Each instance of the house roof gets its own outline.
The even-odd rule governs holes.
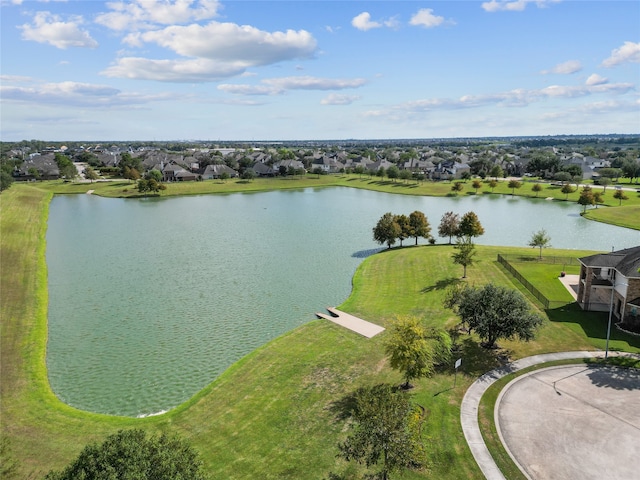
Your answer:
[[[640,246],[639,246],[604,254],[599,254],[583,257],[579,259],[581,263],[588,267],[597,267],[614,268],[626,277],[640,278]]]

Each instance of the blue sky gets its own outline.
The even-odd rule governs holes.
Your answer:
[[[424,138],[640,132],[640,1],[495,0],[484,1],[333,1],[115,0],[111,1],[1,0],[0,136],[2,140],[271,140]]]

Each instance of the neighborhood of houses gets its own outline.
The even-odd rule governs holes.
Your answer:
[[[501,176],[522,176],[534,174],[550,178],[561,168],[572,167],[573,177],[579,171],[581,179],[598,179],[600,170],[609,168],[622,158],[638,163],[638,150],[625,151],[620,149],[599,152],[596,157],[573,149],[550,147],[537,149],[508,145],[467,146],[462,145],[449,148],[441,146],[397,147],[358,149],[332,146],[309,148],[250,147],[246,148],[195,147],[176,152],[152,145],[139,147],[91,145],[69,148],[65,146],[50,147],[36,152],[26,147],[13,149],[7,153],[9,158],[17,159],[12,175],[15,180],[57,179],[61,177],[54,155],[64,154],[74,161],[89,161],[90,165],[99,170],[117,167],[124,153],[139,159],[144,171],[155,169],[162,173],[162,182],[198,181],[239,176],[248,168],[258,177],[311,173],[325,174],[355,172],[378,175],[392,167],[411,172],[411,177],[434,180],[466,179],[473,175],[490,176],[491,167],[498,166]],[[540,166],[539,162],[532,168],[531,160],[537,155],[551,160],[554,166]]]

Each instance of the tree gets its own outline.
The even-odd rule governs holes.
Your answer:
[[[400,172],[399,168],[395,165],[391,165],[387,170],[386,174],[388,178],[395,182],[396,179],[399,178]]]
[[[381,177],[379,178],[384,179],[386,172],[384,167],[381,167],[377,170],[376,175],[376,176]]]
[[[523,295],[516,290],[511,289],[491,283],[481,287],[467,287],[448,291],[444,305],[454,309],[468,328],[470,333],[474,330],[483,341],[483,346],[487,348],[495,348],[497,339],[512,339],[516,337],[524,342],[533,339],[536,330],[542,323],[542,317],[530,311],[529,305]]]
[[[604,176],[598,180],[598,184],[602,186],[603,186],[603,193],[606,192],[607,185],[608,186],[612,184],[612,179],[608,177],[604,177]]]
[[[514,194],[515,189],[517,189],[521,188],[522,184],[520,181],[515,180],[511,179],[508,184],[508,188],[511,188],[512,190],[512,197]]]
[[[619,205],[621,205],[622,201],[622,200],[626,200],[629,198],[628,197],[624,192],[622,189],[616,189],[616,190],[613,195],[614,198],[619,200]]]
[[[598,170],[599,175],[600,173],[601,179],[608,178],[610,184],[613,180],[617,182],[619,178],[622,174],[622,170],[619,168],[603,168]]]
[[[0,171],[0,191],[3,191],[9,188],[12,184],[14,180],[13,179],[12,175],[4,170]]]
[[[242,179],[250,181],[254,179],[256,175],[255,171],[251,168],[246,168],[243,172],[241,176]]]
[[[365,169],[364,166],[360,165],[359,165],[354,168],[354,173],[358,174],[361,178],[364,173],[365,173]]]
[[[456,234],[458,236],[471,237],[475,237],[480,236],[484,234],[484,229],[481,224],[476,214],[472,211],[464,214],[460,222],[458,230]]]
[[[538,193],[543,190],[543,189],[542,185],[538,183],[534,183],[532,186],[532,191],[536,193],[536,197],[538,197]]]
[[[395,220],[395,217],[392,213],[388,212],[381,217],[376,225],[373,229],[373,239],[380,244],[386,243],[390,249],[402,232],[401,231],[400,227]]]
[[[466,278],[467,266],[473,266],[474,262],[474,258],[476,254],[475,247],[470,236],[466,237],[459,237],[454,248],[455,250],[452,256],[454,263],[463,266],[463,278]]]
[[[571,181],[571,174],[567,172],[563,171],[555,174],[553,178],[555,179],[553,180],[559,181],[566,184],[567,183]]]
[[[452,192],[457,195],[457,193],[462,191],[464,187],[463,186],[462,182],[456,182],[452,184],[451,189]]]
[[[370,468],[379,465],[379,471],[367,478],[388,480],[390,474],[408,468],[420,467],[426,463],[425,451],[420,438],[423,415],[422,410],[412,405],[407,394],[389,385],[382,384],[369,388],[363,388],[354,393],[351,432],[344,443],[339,444],[340,456],[347,461],[353,460]]]
[[[99,176],[92,167],[88,166],[84,169],[84,174],[85,178],[90,180],[90,184],[91,183],[99,178]]]
[[[574,192],[574,190],[572,186],[567,183],[568,184],[563,185],[561,192],[565,194],[566,195],[565,200],[567,200],[569,194]]]
[[[533,234],[530,240],[528,245],[534,248],[538,247],[540,249],[539,254],[539,258],[542,259],[542,249],[550,247],[550,238],[545,230],[541,229]]]
[[[581,191],[578,200],[578,204],[583,205],[584,208],[582,213],[586,212],[586,206],[595,204],[595,199],[591,188],[587,186]]]
[[[392,325],[385,346],[385,352],[389,359],[391,368],[402,372],[405,380],[403,388],[407,389],[412,387],[411,380],[432,375],[434,371],[433,353],[426,335],[426,329],[416,317],[399,317]]]
[[[176,435],[147,436],[145,431],[138,429],[122,430],[113,435],[108,436],[102,444],[91,444],[86,446],[75,460],[62,471],[51,471],[46,475],[45,480],[70,480],[85,479],[100,480],[123,479],[186,480],[204,480],[209,477],[204,473],[202,463],[196,451],[185,441]]]
[[[71,160],[66,156],[56,152],[54,158],[59,170],[61,178],[71,179],[75,178],[78,174],[77,170],[75,166]]]
[[[127,152],[123,152],[120,156],[120,160],[117,166],[120,168],[120,172],[123,177],[128,178],[124,176],[125,168],[134,169],[139,172],[142,172],[144,169],[141,159],[138,157],[133,157]],[[137,180],[136,178],[132,180]]]
[[[452,244],[451,240],[453,236],[457,235],[459,227],[460,222],[459,215],[450,211],[445,213],[442,217],[438,228],[438,232],[439,236],[444,237],[449,237],[449,244]]]
[[[148,179],[153,179],[157,182],[161,182],[162,178],[163,177],[162,172],[156,169],[150,169],[145,175],[145,179],[150,180]]]
[[[125,166],[122,172],[122,177],[131,181],[135,181],[140,180],[141,176],[139,172],[136,168]]]
[[[412,232],[412,236],[415,237],[415,244],[418,245],[418,238],[421,237],[426,239],[430,238],[431,227],[426,217],[423,212],[419,211],[413,211],[409,216],[409,221],[411,228]]]
[[[489,176],[493,177],[497,181],[498,177],[502,178],[504,176],[504,172],[501,166],[499,165],[494,165],[491,169],[489,173]]]
[[[323,169],[320,167],[318,166],[313,169],[312,173],[317,175],[317,178],[320,178],[320,174],[321,176],[323,173]]]
[[[472,182],[472,186],[475,190],[476,195],[477,194],[479,189],[482,187],[482,182],[479,180],[477,179]]]
[[[411,171],[406,169],[402,169],[399,173],[399,178],[405,181],[403,182],[405,183],[412,178],[412,173]]]
[[[402,248],[402,243],[404,239],[411,237],[413,234],[410,223],[409,219],[406,215],[402,214],[400,215],[395,215],[394,218],[395,223],[399,226],[400,232],[397,238],[400,240],[400,245]]]
[[[493,193],[495,188],[498,184],[498,181],[494,179],[493,179],[489,181],[489,186],[491,189],[492,193]]]
[[[599,204],[603,204],[604,202],[604,192],[601,192],[597,191],[593,193],[594,200],[596,208],[597,209]]]
[[[637,185],[637,178],[640,177],[640,164],[637,160],[628,159],[623,162],[621,169],[624,176],[630,178],[630,184],[635,177]]]

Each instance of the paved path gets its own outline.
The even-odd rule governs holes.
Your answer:
[[[319,313],[315,313],[319,318],[323,318],[333,322],[368,338],[372,338],[374,336],[385,330],[383,327],[377,325],[336,309],[328,307],[327,310],[332,314],[330,315]]]
[[[484,393],[494,382],[507,375],[531,366],[558,360],[603,357],[605,352],[599,351],[577,351],[575,352],[562,352],[538,355],[521,359],[484,374],[473,383],[466,392],[461,405],[461,424],[465,438],[476,461],[485,477],[489,480],[506,480],[504,476],[495,463],[486,446],[481,435],[478,420],[478,411],[480,399]],[[612,356],[622,355],[640,358],[636,355],[619,352],[608,352]]]
[[[563,277],[559,277],[560,282],[562,283],[572,296],[577,301],[577,295],[578,285],[580,280],[578,275],[566,275]]]

